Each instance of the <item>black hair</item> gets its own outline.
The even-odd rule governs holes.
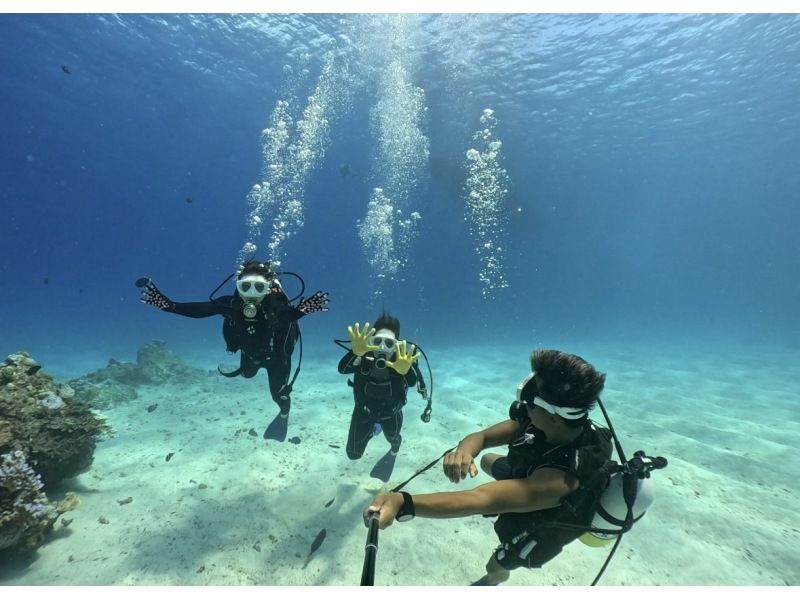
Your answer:
[[[396,318],[384,311],[376,320],[373,326],[375,330],[386,329],[390,330],[395,333],[395,337],[399,339],[400,333],[400,321]]]
[[[578,356],[551,349],[536,349],[531,356],[531,366],[539,382],[540,388],[544,388],[544,399],[559,407],[576,407],[588,410],[593,407],[604,387],[606,375],[598,371],[584,359]]]
[[[272,269],[269,261],[265,262],[261,262],[257,260],[249,260],[243,264],[237,278],[240,279],[244,276],[250,274],[262,275],[268,280],[270,280],[276,276]]]

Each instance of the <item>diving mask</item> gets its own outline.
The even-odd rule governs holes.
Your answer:
[[[258,302],[269,292],[270,286],[268,281],[263,276],[252,274],[243,277],[236,282],[237,291],[243,299]]]
[[[395,350],[396,340],[394,337],[386,335],[376,335],[368,338],[368,344],[379,347],[373,351],[377,353],[379,352],[387,355],[388,356],[392,354]]]
[[[542,397],[536,382],[535,373],[531,373],[517,386],[517,400],[531,408],[540,407],[552,415],[557,415],[565,419],[572,420],[580,419],[586,416],[587,410],[581,407],[563,407],[557,406],[549,402]]]
[[[390,358],[395,351],[397,341],[395,337],[388,334],[376,334],[368,338],[368,344],[378,347],[373,350],[375,366],[380,369],[384,368],[386,365],[386,360]]]

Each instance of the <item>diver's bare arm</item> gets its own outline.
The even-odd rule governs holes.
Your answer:
[[[519,435],[520,431],[520,424],[513,420],[509,419],[482,430],[468,435],[459,443],[458,448],[468,452],[474,457],[478,455],[483,449],[506,445]]]
[[[579,486],[579,481],[569,473],[553,468],[540,468],[527,478],[496,481],[465,491],[410,495],[416,516],[430,518],[453,518],[481,514],[499,514],[511,512],[527,512],[551,508],[559,505],[561,499]],[[372,512],[378,511],[380,529],[384,529],[392,524],[404,501],[401,493],[379,493],[363,514],[366,525]]]

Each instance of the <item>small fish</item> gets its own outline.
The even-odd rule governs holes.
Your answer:
[[[186,203],[190,204],[194,201],[193,200],[192,198],[187,196],[185,199]]]
[[[335,501],[335,497],[333,498],[325,504],[325,508],[327,508],[331,506],[334,502]]]
[[[342,447],[338,446],[340,445],[332,444],[327,445],[331,448],[335,449],[339,449]]]
[[[306,557],[303,569],[307,566],[310,561],[315,553],[320,547],[324,541],[327,533],[324,527],[318,534],[313,542],[312,542],[309,553]]]
[[[147,412],[151,412],[150,413],[156,410],[158,406],[158,404],[156,403],[147,407]]]
[[[68,66],[62,64],[61,66],[61,70],[66,74],[71,74],[71,71]]]
[[[49,284],[49,277],[44,277],[43,279],[43,283],[46,285]]]
[[[169,462],[175,453],[173,452],[171,452],[166,455],[165,460],[167,462]]]
[[[345,177],[349,175],[351,173],[351,169],[350,165],[346,163],[342,163],[339,167],[339,171],[341,175],[341,176]]]
[[[249,435],[252,436],[256,436],[258,435],[257,430],[256,432],[254,428],[250,428],[248,432]]]
[[[301,439],[298,437],[297,436],[290,438],[288,441],[291,443],[296,444],[296,445],[301,443]]]
[[[117,499],[118,504],[121,505],[125,505],[131,503],[133,499],[131,498],[133,497],[128,497],[124,499]]]

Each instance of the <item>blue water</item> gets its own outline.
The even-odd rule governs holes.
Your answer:
[[[415,86],[424,88],[430,159],[411,200],[423,219],[418,241],[406,249],[412,261],[405,282],[384,290],[385,305],[429,339],[486,340],[487,332],[529,343],[546,334],[683,343],[768,341],[791,342],[798,327],[799,270],[795,227],[798,217],[800,126],[796,97],[800,84],[800,17],[793,15],[411,15],[409,72]],[[351,107],[333,126],[327,153],[310,175],[305,194],[305,225],[286,247],[285,269],[301,272],[310,288],[330,291],[332,312],[304,326],[321,341],[342,334],[347,321],[372,318],[380,305],[370,301],[369,268],[354,228],[377,181],[370,177],[375,141],[368,117],[382,66],[364,62],[395,49],[384,37],[352,34],[382,26],[367,15],[192,16],[4,15],[0,19],[0,165],[3,229],[0,246],[4,301],[0,336],[3,352],[25,348],[54,365],[64,353],[130,354],[142,341],[162,337],[180,346],[217,345],[218,322],[161,317],[136,302],[135,278],[148,274],[175,300],[202,300],[232,269],[246,235],[247,194],[262,168],[259,136],[286,84],[285,68],[307,52],[309,73],[297,96],[310,95],[325,50],[332,46],[349,60],[360,90]],[[464,219],[464,155],[484,107],[495,109],[509,183],[507,287],[485,301],[476,274],[479,268]],[[343,162],[352,168],[346,177],[338,171]]]

